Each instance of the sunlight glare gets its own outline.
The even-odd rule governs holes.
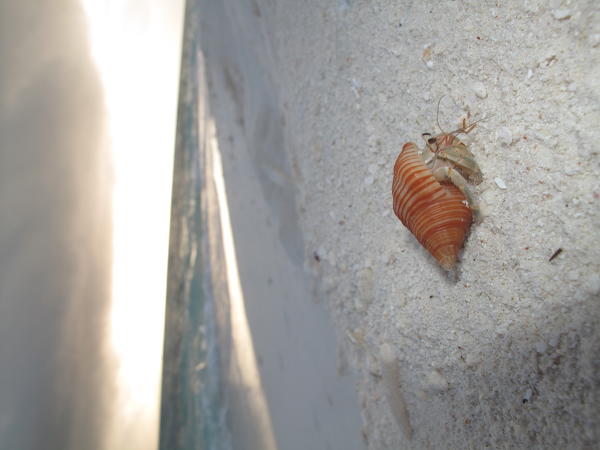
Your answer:
[[[113,276],[111,323],[111,339],[118,366],[116,377],[117,396],[112,428],[107,446],[112,449],[157,448],[162,356],[173,157],[183,18],[183,0],[156,0],[143,2],[132,0],[81,0],[88,17],[93,54],[104,86],[114,178],[113,201]]]

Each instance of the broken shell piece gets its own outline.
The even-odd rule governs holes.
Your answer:
[[[494,180],[497,186],[501,189],[507,189],[507,185],[505,183],[502,179],[497,177]]]

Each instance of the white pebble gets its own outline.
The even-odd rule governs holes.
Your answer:
[[[547,346],[545,342],[541,341],[535,344],[535,348],[537,353],[542,354],[546,352],[547,348]]]
[[[337,5],[337,7],[340,12],[344,12],[348,9],[349,9],[351,5],[349,0],[338,0]]]
[[[326,259],[327,258],[327,254],[325,248],[321,246],[322,247],[319,247],[317,251],[317,255],[322,259]]]
[[[432,61],[430,60],[426,62],[426,67],[429,69],[433,69],[433,65],[434,65]]]
[[[592,295],[596,295],[600,294],[600,275],[597,274],[593,274],[589,276],[584,285],[587,292]]]
[[[333,251],[328,254],[328,259],[331,266],[336,266],[336,257],[334,252]]]
[[[421,389],[419,389],[416,394],[418,399],[423,400],[428,400],[429,398],[429,394],[425,391]]]
[[[504,181],[500,178],[496,177],[494,180],[497,186],[501,189],[507,189],[507,186]]]
[[[446,379],[436,370],[432,370],[427,376],[425,381],[426,385],[425,386],[427,391],[434,392],[442,392],[448,389],[448,383]]]
[[[571,14],[569,9],[558,9],[552,12],[555,19],[560,20],[562,20],[570,17],[570,13]]]
[[[528,402],[531,400],[532,394],[532,390],[528,388],[522,397],[523,403]]]
[[[580,170],[578,167],[574,167],[574,166],[572,167],[565,167],[564,170],[565,174],[569,176],[572,176],[577,174],[581,171]]]
[[[568,279],[571,281],[577,281],[579,278],[579,272],[576,270],[571,270],[568,275]]]
[[[512,138],[512,133],[509,128],[504,127],[500,127],[496,132],[496,136],[498,141],[502,144],[507,146],[511,144],[512,142],[513,136]]]
[[[478,354],[471,352],[467,353],[466,357],[465,362],[469,367],[473,367],[479,364],[480,362],[480,358]]]
[[[529,68],[527,74],[526,78],[529,79],[531,79],[533,75],[533,71],[530,69]]]
[[[475,93],[477,97],[483,99],[487,97],[487,90],[484,84],[478,81],[478,82],[473,83],[472,88]]]

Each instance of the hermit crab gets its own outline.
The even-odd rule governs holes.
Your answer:
[[[470,133],[479,121],[469,124],[465,118],[460,128],[451,132],[446,132],[433,136],[428,133],[422,134],[427,146],[421,151],[414,142],[405,143],[395,162],[392,187],[393,207],[395,214],[417,239],[436,259],[445,270],[452,270],[455,266],[460,252],[474,218],[478,217],[479,209],[467,183],[478,184],[482,181],[482,173],[472,154],[464,143],[459,140],[457,135]]]

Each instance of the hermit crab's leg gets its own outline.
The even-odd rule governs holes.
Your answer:
[[[479,119],[469,124],[468,123],[466,118],[462,118],[462,127],[447,133],[445,132],[433,137],[438,138],[444,136],[453,136],[455,137],[460,134],[468,134],[475,128],[477,124],[494,116],[490,115]]]
[[[427,167],[431,169],[434,165],[434,163],[436,159],[437,151],[434,151],[428,144],[424,149],[419,151],[419,155],[423,162]],[[429,134],[427,133],[423,133],[423,137],[426,139],[425,135]]]
[[[467,134],[471,132],[475,127],[478,121],[474,122],[469,125],[467,125],[467,119],[465,119],[463,118],[462,124],[462,128],[456,131],[463,134]]]
[[[495,115],[489,115],[485,117],[483,117],[475,121],[470,124],[469,125],[466,118],[462,118],[462,126],[459,128],[451,132],[447,133],[441,133],[444,134],[453,135],[464,134],[468,134],[475,128],[478,123],[489,119]]]
[[[443,166],[434,170],[433,174],[437,181],[442,182],[450,182],[456,186],[465,196],[470,207],[475,217],[476,221],[480,221],[480,211],[479,206],[467,185],[467,182],[461,174],[454,169],[447,166]]]
[[[468,134],[476,127],[477,123],[481,122],[484,119],[480,119],[468,125],[465,119],[463,119],[462,127],[459,128],[448,133],[442,133],[439,135],[434,137],[445,136],[443,135],[450,136],[455,136],[461,134]]]
[[[481,170],[475,161],[474,155],[472,154],[464,144],[460,143],[441,149],[438,153],[438,158],[449,162],[465,177],[473,184],[480,184],[482,180]]]

